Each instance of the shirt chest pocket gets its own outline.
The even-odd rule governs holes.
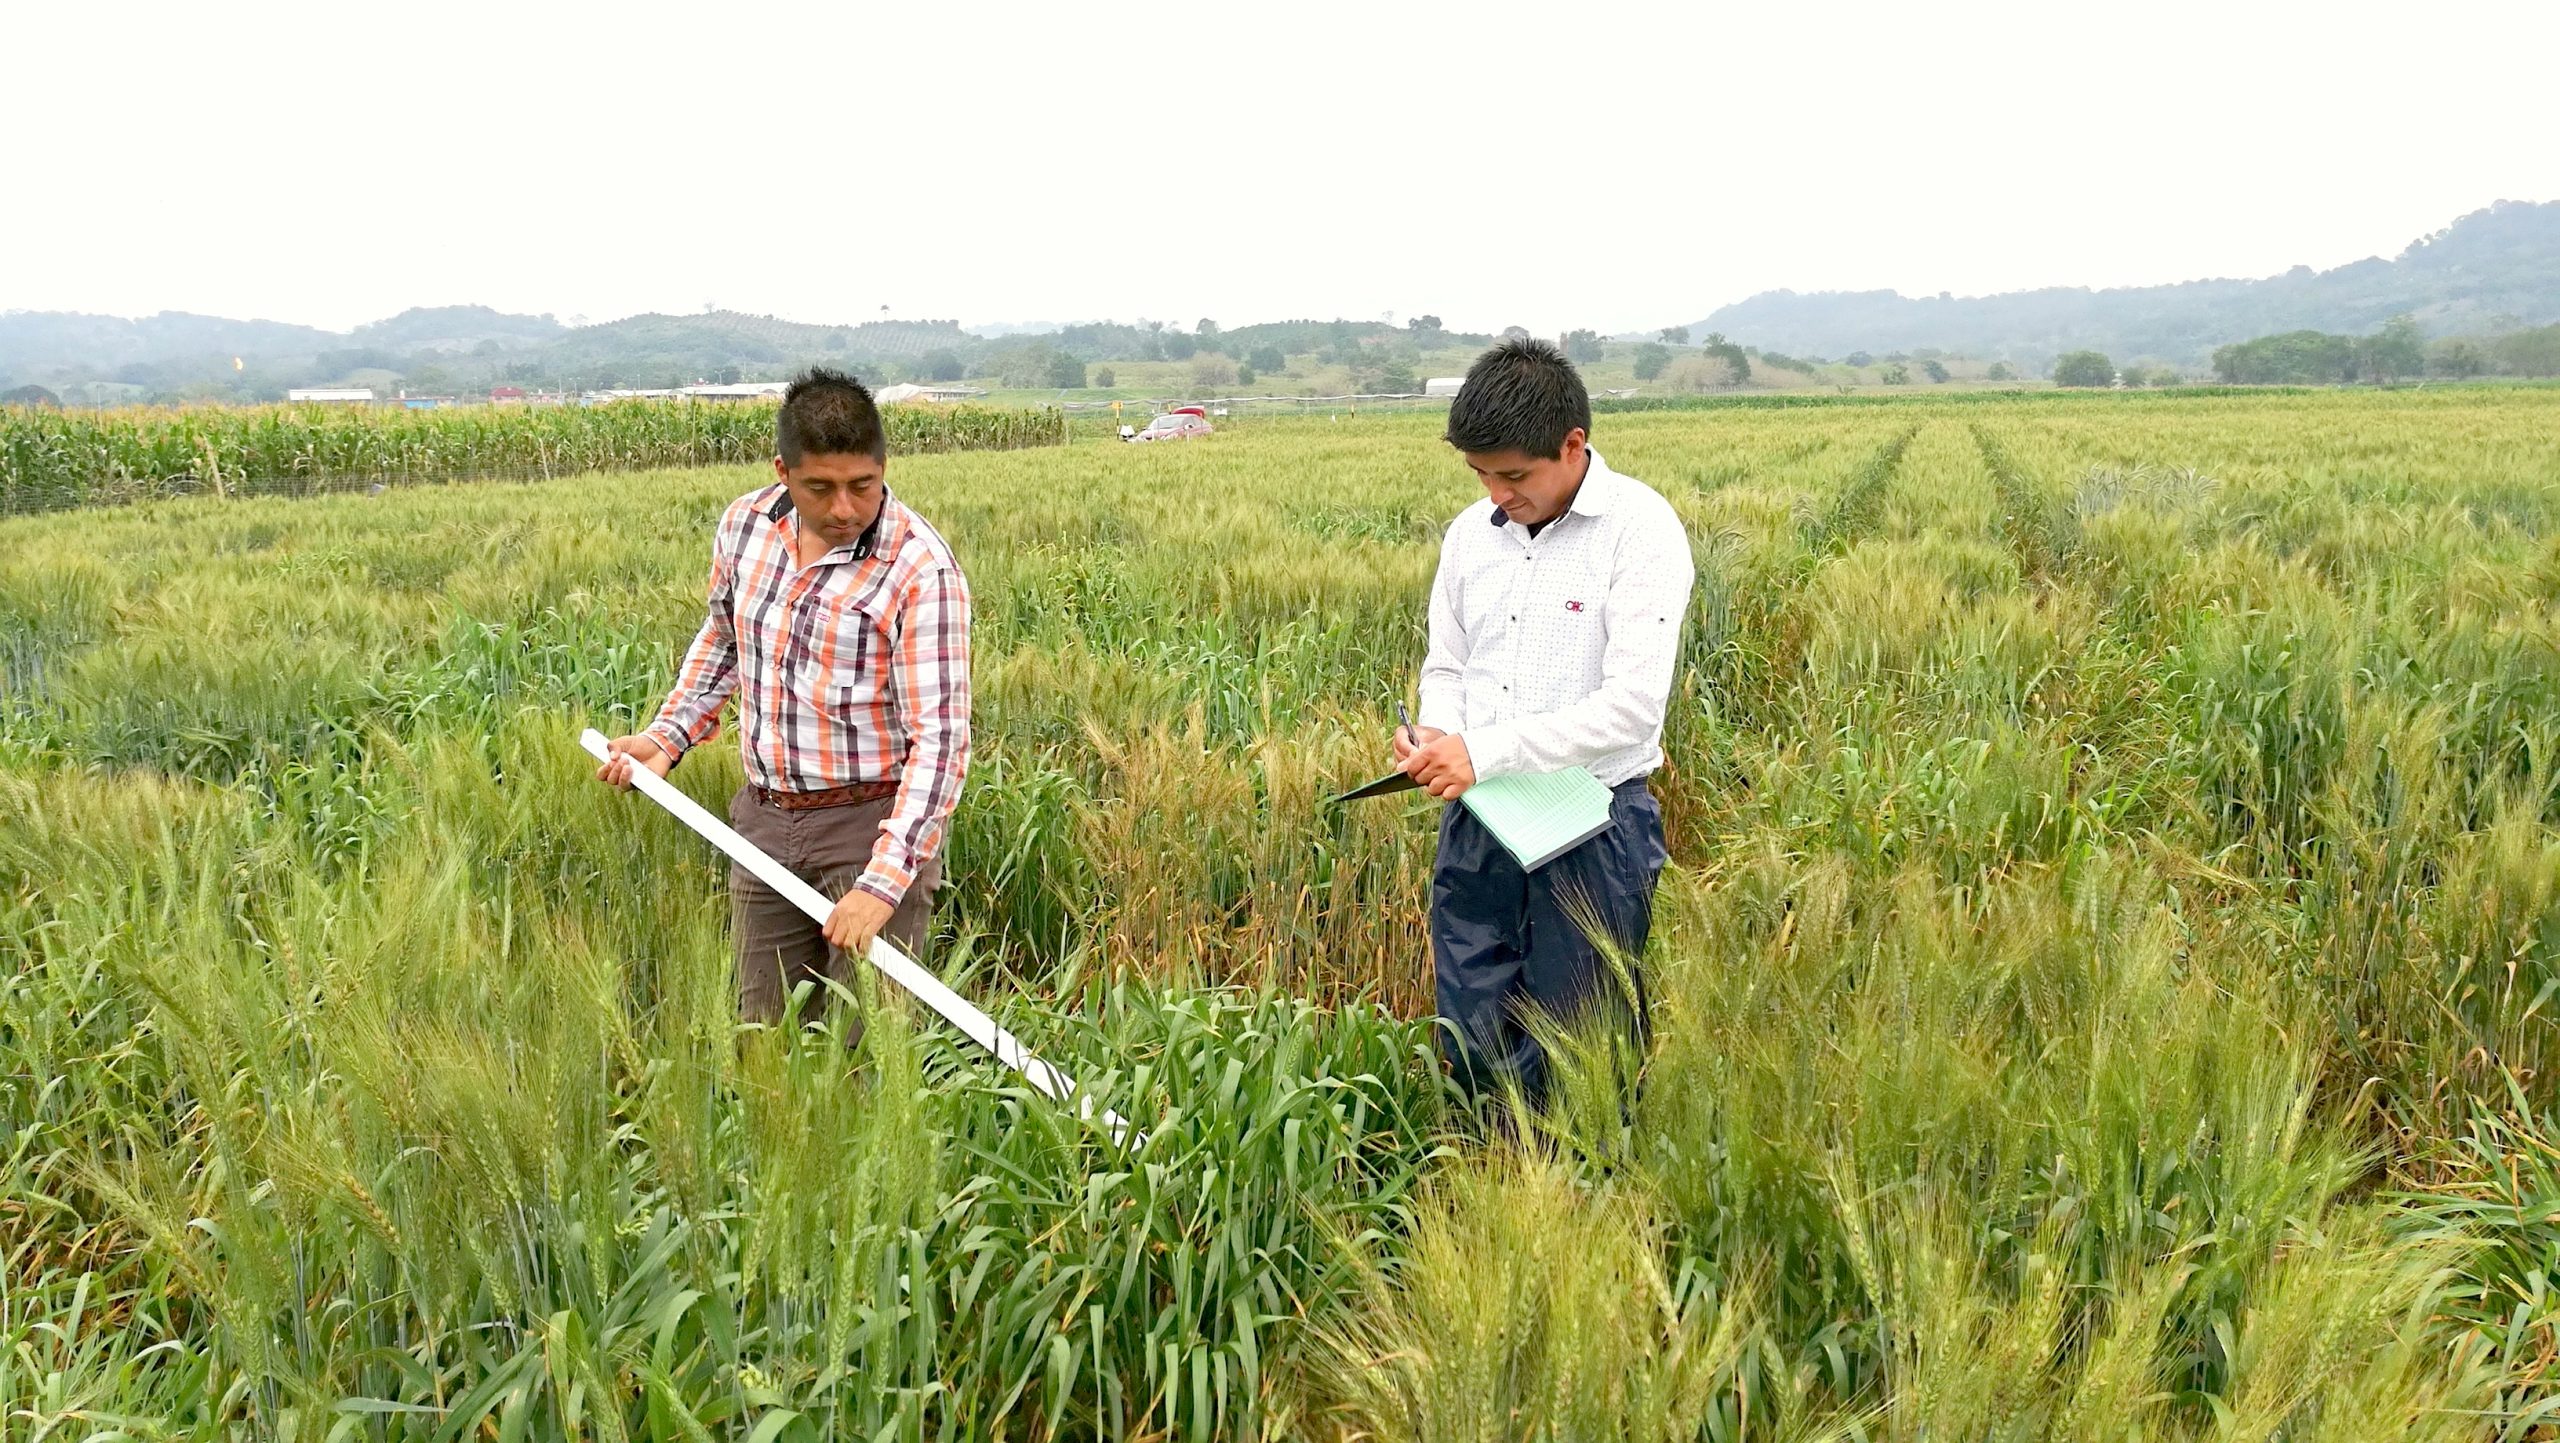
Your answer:
[[[887,684],[886,667],[893,650],[888,619],[882,612],[860,598],[825,607],[813,606],[806,631],[796,638],[803,688],[815,703],[831,707],[859,706],[878,696]]]

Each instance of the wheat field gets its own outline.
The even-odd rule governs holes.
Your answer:
[[[1674,852],[1651,956],[1655,1043],[1638,1070],[1569,1034],[1562,1100],[1520,1140],[1489,1140],[1439,1079],[1422,926],[1433,803],[1320,804],[1381,768],[1396,697],[1411,695],[1438,532],[1474,490],[1426,415],[1250,421],[1201,442],[898,457],[890,484],[954,542],[977,595],[977,759],[952,839],[937,966],[1148,1136],[1134,1155],[876,992],[862,1040],[738,1026],[715,857],[646,802],[599,786],[575,737],[647,715],[697,621],[710,525],[753,465],[311,499],[160,499],[0,523],[0,1438],[799,1441],[811,1439],[2444,1440],[2553,1437],[2560,1162],[2560,389],[2231,396],[2161,394],[1697,408],[1599,417],[1594,444],[1686,518],[1700,572],[1658,787]],[[735,754],[708,748],[674,778],[715,807],[739,779]]]

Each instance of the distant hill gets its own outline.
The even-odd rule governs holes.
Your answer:
[[[1692,333],[1721,332],[1738,342],[1784,353],[1835,358],[1860,350],[1879,354],[1928,348],[2040,368],[2062,351],[2092,347],[2122,361],[2146,358],[2201,365],[2218,345],[2296,329],[2366,334],[2397,313],[2411,313],[2429,335],[2478,334],[2560,322],[2560,203],[2499,202],[2413,243],[2392,258],[2373,257],[2322,272],[2303,266],[2264,279],[2214,279],[2122,289],[2052,288],[1975,297],[1907,297],[1891,291],[1799,293],[1785,290],[1760,293],[1691,324]]]
[[[138,319],[70,313],[22,312],[0,315],[0,375],[19,381],[43,379],[38,373],[68,366],[101,377],[123,367],[155,365],[185,358],[255,356],[317,352],[324,347],[346,343],[338,334],[307,327],[267,321],[242,321],[170,311]]]
[[[496,384],[571,388],[674,385],[706,378],[770,377],[811,363],[831,363],[877,378],[938,350],[975,358],[994,344],[961,330],[955,321],[875,321],[843,326],[816,325],[726,311],[681,315],[646,314],[597,325],[568,327],[549,315],[527,316],[475,305],[415,308],[343,333],[287,324],[166,313],[137,320],[71,313],[0,312],[0,388],[35,383],[91,399],[272,399],[291,386],[348,383],[432,393],[477,391]]]
[[[536,345],[557,339],[569,330],[549,315],[529,316],[500,312],[482,305],[413,308],[390,318],[357,327],[348,339],[352,346],[391,349],[463,351],[491,341],[507,348]]]

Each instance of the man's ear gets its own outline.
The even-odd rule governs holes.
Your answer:
[[[790,478],[789,469],[781,457],[777,454],[773,460],[773,466],[777,480],[787,483]]]
[[[1569,430],[1563,441],[1558,459],[1567,462],[1573,461],[1579,452],[1587,447],[1587,433],[1584,428],[1575,427]]]

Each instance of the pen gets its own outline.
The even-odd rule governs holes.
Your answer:
[[[1410,720],[1403,703],[1400,698],[1396,703],[1400,726],[1404,733],[1407,743],[1410,747],[1414,741]]]

